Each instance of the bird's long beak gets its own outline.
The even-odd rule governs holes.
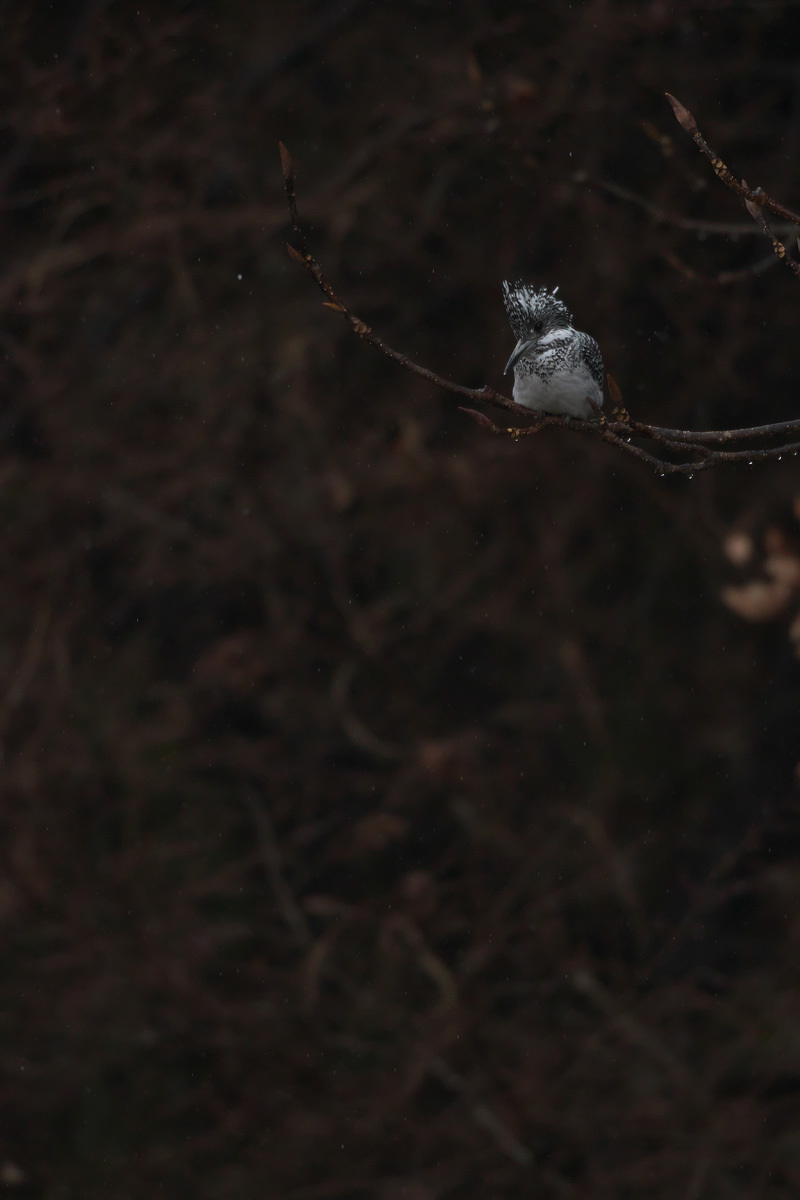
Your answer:
[[[504,374],[507,374],[535,343],[537,339],[520,339],[509,359],[504,370]]]

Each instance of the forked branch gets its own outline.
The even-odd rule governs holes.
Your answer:
[[[325,306],[340,314],[356,334],[398,365],[451,394],[505,411],[507,423],[499,424],[473,407],[460,406],[484,430],[518,440],[557,425],[610,443],[662,474],[692,474],[723,463],[762,461],[800,452],[800,441],[785,441],[791,434],[800,438],[800,419],[741,429],[701,431],[668,429],[636,421],[626,413],[619,389],[610,375],[608,379],[612,411],[610,419],[598,409],[595,420],[533,412],[491,387],[467,388],[420,365],[387,344],[371,327],[352,312],[336,291],[309,248],[308,239],[298,217],[293,161],[284,144],[279,144],[287,199],[295,244],[287,247],[292,258],[304,268],[325,296]],[[759,190],[753,192],[733,177],[708,148],[687,110],[670,96],[676,116],[715,165],[715,172],[747,201],[800,224],[800,217],[776,202]],[[633,442],[634,438],[652,443],[649,449]],[[757,449],[748,443],[775,443]]]
[[[718,178],[731,190],[743,200],[747,212],[770,242],[775,256],[791,269],[796,276],[800,277],[800,263],[791,254],[786,245],[776,238],[766,219],[765,210],[800,228],[800,215],[774,199],[760,187],[752,188],[742,179],[738,179],[729,169],[722,159],[711,149],[699,129],[693,114],[670,93],[665,94],[680,125],[693,139],[703,155],[707,158]]]

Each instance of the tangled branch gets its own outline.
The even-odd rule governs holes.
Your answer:
[[[391,347],[343,302],[312,253],[298,215],[294,166],[287,148],[279,143],[285,188],[295,244],[286,246],[292,258],[302,266],[325,295],[325,306],[340,314],[356,334],[402,368],[456,396],[504,411],[507,423],[498,423],[478,409],[461,406],[461,410],[487,431],[516,440],[538,434],[555,425],[610,443],[662,474],[692,474],[723,463],[765,461],[800,452],[800,441],[787,441],[793,434],[800,438],[800,419],[746,428],[702,431],[669,429],[634,420],[627,414],[619,388],[609,374],[608,388],[612,406],[610,418],[597,407],[594,418],[587,419],[536,412],[518,404],[492,387],[468,388],[443,377]],[[800,277],[800,265],[769,229],[764,210],[800,227],[800,215],[780,204],[760,188],[753,189],[735,177],[706,143],[691,113],[671,95],[666,94],[677,119],[711,163],[718,178],[742,198],[748,212],[772,243],[774,253]],[[637,441],[650,442],[648,450]]]

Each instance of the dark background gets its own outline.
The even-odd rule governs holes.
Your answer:
[[[500,298],[504,277],[554,286],[598,342],[634,416],[668,426],[722,427],[798,416],[800,288],[674,120],[662,92],[675,92],[734,170],[789,204],[800,204],[800,4],[784,2],[349,2],[161,4],[5,5],[0,42],[0,204],[3,240],[0,339],[0,732],[2,736],[0,1191],[23,1198],[198,1197],[204,1200],[490,1200],[521,1197],[704,1199],[796,1196],[800,1190],[800,825],[796,779],[800,674],[788,630],[797,610],[798,462],[721,469],[692,479],[661,479],[615,449],[558,429],[515,445],[471,425],[454,402],[358,342],[289,257],[277,139],[290,146],[313,247],[352,308],[400,350],[469,386],[499,385],[512,340]],[[772,621],[750,622],[722,602],[723,589],[761,579]]]

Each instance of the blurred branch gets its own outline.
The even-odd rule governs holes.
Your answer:
[[[521,1167],[526,1168],[533,1165],[534,1159],[530,1150],[522,1144],[487,1105],[473,1099],[470,1103],[471,1114],[475,1122],[485,1130],[503,1152]],[[457,1095],[467,1095],[467,1082],[438,1055],[434,1055],[427,1064],[428,1072],[452,1092]]]
[[[733,237],[758,235],[752,224],[688,218],[666,211],[639,194],[610,180],[603,180],[592,176],[585,171],[579,170],[572,175],[573,182],[605,193],[619,200],[633,205],[644,211],[654,223],[701,235],[715,235]],[[777,227],[780,233],[791,233],[794,226],[785,222]]]
[[[305,913],[295,897],[285,877],[279,843],[267,808],[263,801],[248,789],[243,794],[242,799],[256,834],[259,852],[270,882],[277,909],[292,934],[298,946],[305,949],[313,943],[313,938]]]
[[[406,370],[454,395],[496,407],[525,423],[520,425],[498,425],[482,412],[466,407],[460,408],[485,430],[514,440],[535,435],[552,426],[570,429],[612,444],[664,475],[694,473],[726,462],[753,462],[781,458],[783,454],[798,454],[800,442],[785,442],[762,449],[742,448],[727,450],[718,448],[729,443],[739,444],[757,440],[776,440],[791,434],[800,435],[800,419],[750,428],[706,431],[676,430],[654,426],[631,419],[624,407],[619,389],[612,377],[607,378],[613,408],[611,420],[598,408],[595,418],[587,420],[538,412],[516,404],[513,400],[486,385],[478,389],[464,387],[418,364],[386,343],[344,303],[312,254],[298,215],[293,161],[286,147],[279,143],[287,202],[296,245],[287,245],[290,256],[303,267],[326,297],[325,306],[340,314],[356,334]],[[649,440],[672,457],[665,458],[631,443],[634,436]],[[782,215],[795,219],[789,210],[781,208]]]
[[[708,159],[717,177],[731,190],[742,199],[749,214],[761,231],[771,243],[775,256],[789,267],[796,276],[800,277],[800,263],[790,255],[785,245],[776,238],[766,219],[765,210],[800,228],[800,215],[774,199],[760,187],[753,189],[745,181],[734,176],[722,159],[712,150],[701,133],[691,112],[667,91],[666,96],[680,125],[693,139],[703,155]]]
[[[713,275],[709,275],[696,270],[672,252],[664,252],[664,259],[670,266],[692,282],[699,283],[705,286],[727,286],[733,283],[738,283],[763,273],[775,265],[776,259],[772,254],[763,257],[746,267],[737,269],[721,271]]]

